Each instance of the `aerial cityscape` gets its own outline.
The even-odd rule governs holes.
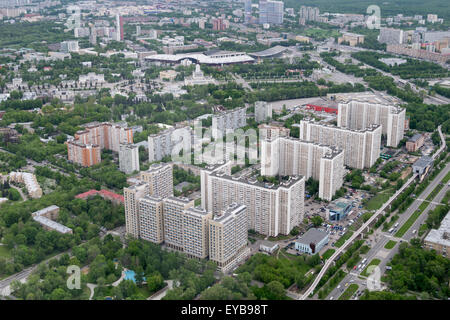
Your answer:
[[[0,301],[19,300],[187,300],[180,315],[215,315],[238,309],[196,309],[188,301],[222,300],[254,301],[245,314],[270,312],[270,300],[344,300],[450,300],[450,6],[446,0],[183,0],[0,0]]]

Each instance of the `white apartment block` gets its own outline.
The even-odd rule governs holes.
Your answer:
[[[219,170],[211,171],[205,171],[201,186],[202,190],[202,196],[207,197],[207,211],[211,211],[215,214],[224,210],[233,202],[245,205],[247,208],[247,227],[261,234],[269,236],[276,236],[280,234],[287,234],[302,221],[304,213],[304,202],[305,180],[304,176],[291,176],[288,180],[276,185],[258,181],[256,177],[234,177],[229,175],[226,170]]]
[[[139,200],[139,214],[140,238],[151,242],[159,244],[164,241],[164,221],[163,217],[164,211],[164,203],[162,197],[155,197],[147,195]]]
[[[276,125],[272,124],[268,125],[266,124],[262,124],[258,126],[259,140],[267,140],[269,141],[277,139],[279,137],[289,137],[290,135],[290,129],[284,127],[280,125]]]
[[[337,124],[340,127],[359,130],[367,128],[374,124],[382,126],[382,134],[387,135],[387,146],[397,147],[404,135],[404,129],[406,110],[397,106],[374,103],[355,101],[354,100],[347,103],[339,103],[338,107]]]
[[[246,126],[246,108],[245,107],[236,109],[232,110],[229,110],[220,114],[212,116],[212,138],[216,139],[220,138],[226,135],[226,133],[230,132],[239,128]]]
[[[25,172],[10,172],[9,177],[11,182],[19,183],[23,183],[24,184],[26,189],[29,196],[34,199],[42,197],[43,193],[43,192],[34,174]]]
[[[160,163],[152,164],[147,171],[141,171],[139,179],[140,180],[148,184],[148,194],[156,197],[160,197],[164,198],[169,197],[173,195],[173,170],[171,164]]]
[[[144,197],[148,195],[149,191],[148,183],[140,182],[137,184],[124,189],[124,203],[126,226],[126,233],[136,238],[140,238],[140,230],[139,207],[139,200]]]
[[[183,212],[183,228],[178,231],[182,234],[183,240],[183,251],[188,257],[200,259],[208,258],[209,253],[209,235],[208,231],[209,221],[212,217],[212,213],[205,210],[199,207],[191,207]]]
[[[335,147],[304,141],[290,137],[284,137],[271,141],[261,140],[261,175],[266,176],[283,176],[302,175],[307,179],[311,177],[319,182],[319,198],[330,201],[337,190],[342,187],[344,178],[344,151]]]
[[[120,144],[119,151],[119,170],[125,173],[125,174],[129,174],[140,170],[139,155],[139,146],[129,143],[125,144]]]
[[[176,250],[183,252],[184,250],[184,239],[183,235],[184,215],[184,211],[194,206],[194,201],[186,198],[173,197],[169,197],[164,200],[164,234],[165,244],[169,247]]]
[[[376,161],[379,158],[381,142],[381,126],[374,124],[367,128],[362,130],[355,130],[337,127],[308,119],[305,119],[300,121],[300,139],[330,146],[335,146],[344,150],[344,164],[349,167],[359,169],[370,168]]]
[[[216,214],[214,218],[209,221],[209,259],[217,263],[219,270],[226,272],[235,267],[247,247],[248,232],[247,227],[247,219],[246,206],[235,203],[231,203],[229,207],[219,214]]]
[[[380,33],[378,37],[378,41],[381,43],[392,44],[402,44],[403,42],[404,37],[403,33],[404,34],[403,30],[399,29],[389,28],[380,28]]]
[[[150,134],[148,138],[149,162],[160,161],[166,156],[171,156],[174,149],[177,150],[190,150],[192,142],[192,133],[190,127],[183,127],[179,128],[170,128],[156,134]]]
[[[264,101],[257,101],[254,106],[255,120],[258,123],[263,122],[267,120],[272,118],[272,104],[268,103]]]

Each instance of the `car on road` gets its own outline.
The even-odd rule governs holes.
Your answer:
[[[332,298],[331,296],[329,300],[333,300],[334,299],[333,295]]]
[[[416,233],[416,229],[415,228],[412,232],[412,234],[415,234]]]

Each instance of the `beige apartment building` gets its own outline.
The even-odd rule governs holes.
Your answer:
[[[397,147],[397,146],[403,138],[404,133],[406,110],[396,106],[352,100],[346,103],[339,103],[338,107],[337,124],[338,127],[359,130],[367,128],[375,124],[382,126],[382,134],[386,135],[387,139],[387,146]]]
[[[184,211],[194,206],[194,201],[186,198],[173,197],[169,197],[164,200],[164,232],[165,244],[169,247],[176,250],[183,252],[184,250],[183,225],[184,223]]]
[[[220,168],[215,170],[207,170],[203,171],[204,178],[201,185],[202,191],[202,198],[207,198],[207,211],[211,211],[215,214],[225,210],[230,204],[235,202],[247,206],[247,228],[268,236],[276,236],[280,234],[286,235],[303,220],[304,210],[304,202],[305,180],[304,176],[292,176],[286,181],[281,182],[276,185],[265,182],[258,181],[257,177],[235,176],[230,176],[226,169],[222,170]]]
[[[209,255],[209,235],[208,231],[209,221],[212,217],[212,213],[205,210],[199,207],[190,207],[183,212],[183,220],[182,229],[178,230],[182,234],[183,240],[183,251],[189,258],[206,259]]]
[[[149,188],[148,184],[143,182],[139,182],[139,183],[124,189],[124,204],[126,224],[126,233],[136,238],[140,238],[140,230],[139,207],[139,200],[149,194]]]
[[[335,146],[344,150],[344,164],[349,167],[359,169],[370,168],[376,161],[379,158],[381,142],[381,134],[382,130],[380,125],[372,125],[367,128],[360,130],[356,130],[338,127],[321,122],[316,122],[310,119],[305,119],[300,121],[300,139],[330,146]]]
[[[140,238],[154,243],[161,244],[164,240],[164,220],[163,216],[164,212],[164,203],[162,197],[154,197],[148,195],[138,200],[139,206],[139,216]]]
[[[215,215],[213,219],[209,220],[209,259],[217,263],[219,270],[226,272],[233,268],[239,262],[245,257],[245,253],[247,246],[248,233],[247,228],[247,219],[246,206],[235,203],[232,203],[227,209],[220,213]]]
[[[290,137],[283,137],[271,141],[261,140],[261,175],[266,176],[275,176],[279,175],[283,176],[302,175],[307,179],[311,177],[319,182],[319,198],[330,201],[337,190],[341,188],[343,184],[344,172],[344,151],[337,148],[305,141]]]
[[[139,180],[143,181],[149,185],[149,194],[153,196],[164,198],[169,197],[173,195],[173,172],[172,165],[163,163],[157,163],[151,165],[148,170],[140,172]]]

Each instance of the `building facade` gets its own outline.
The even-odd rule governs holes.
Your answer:
[[[240,205],[236,203],[232,203],[228,208],[221,213],[216,215],[213,219],[209,220],[209,259],[217,263],[219,269],[226,272],[235,266],[239,259],[241,253],[246,249],[248,236],[247,225],[247,214],[245,205]]]
[[[133,144],[130,143],[126,144],[120,144],[119,151],[119,170],[127,174],[129,174],[140,170],[139,155],[139,147]]]
[[[148,184],[148,194],[152,195],[152,196],[165,198],[173,195],[173,167],[169,164],[161,163],[157,163],[151,165],[148,170],[140,172],[139,180],[140,180]]]
[[[335,146],[344,150],[344,164],[349,167],[359,169],[370,168],[376,161],[379,157],[380,153],[381,139],[381,126],[377,125],[373,125],[365,130],[355,130],[337,127],[322,123],[307,119],[300,122],[300,139],[326,145]]]
[[[319,182],[319,198],[326,200],[331,200],[336,191],[342,187],[344,176],[344,151],[336,148],[305,141],[290,137],[285,137],[270,141],[261,140],[261,175],[266,176],[281,176],[302,175],[307,179],[311,177]]]
[[[387,146],[397,147],[404,135],[404,127],[406,112],[404,108],[394,106],[375,103],[362,102],[353,100],[346,103],[339,103],[338,107],[337,124],[340,127],[359,130],[367,128],[374,124],[382,126],[382,134],[386,135],[387,139]]]

